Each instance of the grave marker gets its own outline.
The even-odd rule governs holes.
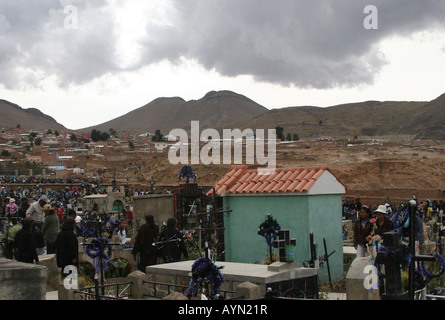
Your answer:
[[[274,240],[273,243],[274,248],[279,249],[279,252],[280,262],[293,262],[294,260],[294,253],[293,249],[296,245],[296,239],[290,239],[290,234],[289,230],[285,229],[283,229],[279,231],[278,236],[278,240]]]

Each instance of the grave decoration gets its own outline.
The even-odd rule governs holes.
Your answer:
[[[220,271],[223,267],[217,266],[210,258],[206,257],[201,257],[196,260],[192,266],[192,274],[188,289],[184,292],[184,296],[188,297],[195,300],[200,293],[206,295],[209,299],[213,300],[218,298],[218,294],[221,286],[224,281],[224,277]]]
[[[293,247],[297,246],[296,245],[296,239],[290,239],[290,231],[288,230],[280,230],[279,232],[278,239],[274,240],[273,243],[274,248],[279,249],[279,252],[280,262],[293,262],[294,260],[294,252]]]
[[[260,225],[258,230],[258,234],[264,237],[269,248],[269,257],[273,257],[272,249],[274,246],[273,242],[278,236],[281,229],[281,227],[275,219],[268,213],[265,219]]]
[[[75,229],[79,237],[88,238],[94,237],[96,234],[94,230],[88,229],[82,224],[79,227],[76,223],[75,225]]]
[[[98,237],[100,238],[93,239],[90,243],[86,244],[85,248],[85,252],[93,261],[93,263],[96,267],[96,273],[101,269],[102,264],[105,272],[107,264],[102,262],[108,261],[111,257],[111,251],[112,253],[111,245],[108,238],[102,237]]]
[[[181,168],[178,178],[179,178],[179,181],[184,181],[182,180],[186,179],[186,183],[190,183],[189,182],[191,178],[195,183],[196,181],[196,175],[191,167],[187,165],[186,165]]]
[[[119,258],[111,260],[107,263],[107,270],[105,274],[106,279],[113,278],[118,278],[127,277],[131,272],[132,264],[126,259],[122,258]]]
[[[121,220],[117,219],[118,220],[114,221],[110,218],[107,223],[106,225],[109,236],[108,238],[111,239],[113,234],[116,229],[119,231],[120,230],[120,226]]]
[[[445,260],[440,254],[432,255],[416,255],[414,249],[414,241],[410,240],[410,244],[408,246],[404,244],[400,244],[398,232],[388,232],[383,234],[383,243],[378,249],[377,255],[374,264],[380,281],[375,285],[374,289],[379,287],[383,283],[382,278],[386,278],[385,291],[381,298],[387,300],[393,299],[410,300],[415,300],[415,292],[426,287],[432,279],[440,277],[445,270]],[[408,268],[408,284],[409,288],[408,293],[402,291],[402,281],[401,268]],[[385,265],[385,273],[383,276],[380,270],[380,265]],[[425,262],[430,262],[430,270],[426,267]],[[410,211],[410,216],[413,217],[414,213]]]

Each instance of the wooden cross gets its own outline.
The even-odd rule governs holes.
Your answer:
[[[287,259],[286,255],[286,250],[288,246],[296,246],[296,239],[290,239],[290,234],[289,230],[285,229],[283,229],[279,231],[278,240],[274,240],[273,243],[274,248],[279,249],[279,252],[280,262],[288,262]]]

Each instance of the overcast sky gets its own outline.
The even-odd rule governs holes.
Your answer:
[[[105,122],[142,106],[156,98],[179,96],[186,100],[199,99],[212,90],[231,90],[244,95],[268,108],[309,105],[325,107],[343,103],[376,100],[430,101],[445,92],[445,1],[429,0],[146,0],[0,0],[0,97],[26,108],[34,107],[51,116],[68,128],[77,129]],[[373,4],[372,11],[364,9]]]

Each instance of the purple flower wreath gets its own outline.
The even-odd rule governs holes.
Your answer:
[[[275,240],[278,236],[278,234],[281,229],[281,228],[277,221],[269,214],[268,214],[264,222],[260,225],[258,230],[258,234],[264,237],[269,247],[273,247],[272,239],[273,240]]]
[[[98,239],[93,239],[90,243],[85,246],[85,252],[89,257],[93,259],[93,264],[97,265],[96,266],[96,273],[100,270],[101,261],[103,261],[103,267],[105,272],[107,265],[105,261],[110,260],[111,256],[112,249],[108,238],[104,237],[99,237]]]
[[[201,257],[196,260],[192,266],[192,276],[191,280],[189,284],[189,288],[184,292],[184,296],[196,298],[199,288],[207,288],[209,292],[210,298],[214,298],[219,291],[221,285],[224,281],[224,277],[220,271],[223,268],[215,265],[211,259],[205,257]]]

